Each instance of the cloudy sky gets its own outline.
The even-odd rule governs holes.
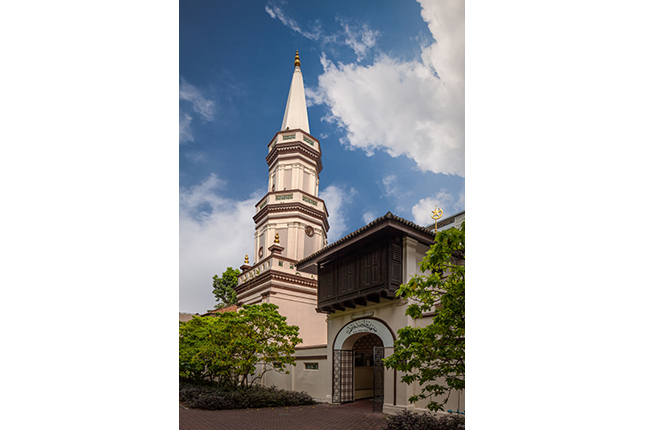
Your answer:
[[[382,1],[290,1],[208,2],[181,0],[179,12],[179,110],[180,312],[203,312],[215,305],[211,291],[212,276],[231,266],[237,268],[253,248],[253,207],[266,191],[269,170],[265,160],[267,143],[280,128],[293,71],[293,56],[298,49],[305,83],[311,133],[321,140],[323,159],[320,194],[329,207],[330,243],[389,212],[423,225],[431,224],[430,213],[438,204],[447,216],[465,209],[464,110],[464,1],[432,2],[428,0]]]

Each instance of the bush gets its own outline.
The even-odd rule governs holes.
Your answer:
[[[221,385],[252,387],[268,371],[285,372],[288,364],[295,365],[295,346],[303,341],[298,337],[299,327],[286,324],[286,318],[280,314],[275,304],[264,303],[257,305],[245,305],[237,312],[223,312],[207,317],[196,317],[179,325],[179,377],[202,382],[217,382]],[[262,363],[279,363],[278,366],[265,365]]]
[[[405,410],[397,415],[387,417],[387,424],[384,430],[465,430],[465,420],[463,416],[457,415],[449,415],[438,418],[434,415],[428,413],[418,414]]]
[[[196,384],[184,382],[180,382],[179,393],[179,400],[191,408],[213,410],[276,407],[309,405],[316,404],[311,396],[303,392],[296,392],[270,387],[255,386],[248,388],[241,388],[237,390],[218,387],[205,384]]]

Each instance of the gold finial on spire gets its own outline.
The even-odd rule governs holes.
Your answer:
[[[432,213],[431,218],[435,220],[435,235],[437,232],[437,220],[442,217],[443,213],[442,209],[441,208],[437,208],[437,204],[435,207],[435,209]]]
[[[249,254],[245,255],[244,263],[247,264],[249,264],[249,260],[248,255]]]
[[[300,67],[300,61],[299,57],[298,50],[296,52],[294,64],[294,67]]]
[[[274,241],[274,243],[279,244],[280,242],[279,235],[280,234],[276,233]]]

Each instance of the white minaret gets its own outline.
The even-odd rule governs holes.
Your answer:
[[[317,278],[315,274],[298,272],[295,265],[298,261],[321,249],[327,244],[328,216],[324,201],[318,197],[319,189],[319,174],[322,169],[320,142],[309,133],[309,128],[303,80],[298,52],[296,53],[293,76],[281,128],[268,143],[268,154],[266,158],[269,173],[267,194],[256,203],[254,248],[252,265],[246,260],[236,288],[239,302],[246,304],[267,302],[277,304],[282,315],[286,316],[288,323],[298,325],[306,346],[326,343],[326,327],[324,315],[316,313],[317,299]]]
[[[328,214],[323,200],[318,197],[319,189],[319,174],[322,169],[320,145],[317,139],[309,134],[309,128],[303,78],[297,52],[294,63],[294,70],[281,129],[273,138],[268,146],[269,153],[266,159],[269,167],[268,194],[258,202],[254,219],[256,225],[254,261],[258,262],[267,256],[267,249],[274,243],[276,232],[279,236],[280,245],[285,248],[282,255],[296,262],[325,246],[329,227],[327,220]]]

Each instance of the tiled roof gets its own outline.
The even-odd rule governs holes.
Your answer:
[[[238,311],[237,310],[239,306],[235,304],[234,304],[212,310],[207,311],[206,313],[201,315],[202,316],[211,316],[217,313],[236,311]]]
[[[376,219],[355,231],[343,237],[335,242],[304,258],[297,263],[297,266],[307,262],[353,238],[358,236],[367,231],[373,228],[379,224],[387,220],[392,220],[419,231],[420,232],[431,235],[434,239],[434,233],[433,228],[429,228],[423,227],[397,216],[388,211],[385,215]]]

